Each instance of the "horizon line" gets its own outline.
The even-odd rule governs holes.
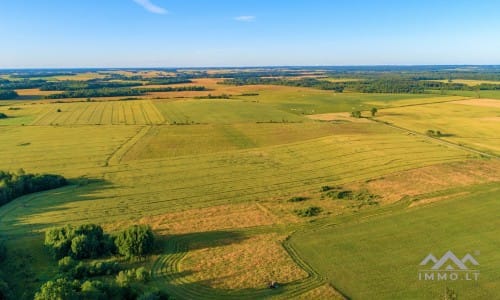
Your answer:
[[[439,67],[444,67],[448,66],[455,67],[459,66],[462,67],[473,67],[496,66],[500,67],[500,64],[347,64],[345,65],[241,65],[219,66],[119,66],[111,67],[107,66],[99,67],[86,66],[74,67],[65,67],[67,66],[59,67],[0,67],[0,71],[11,70],[87,70],[99,70],[122,69],[225,69],[262,68],[328,68],[332,68],[339,67],[337,68],[354,67],[430,67],[434,66]]]

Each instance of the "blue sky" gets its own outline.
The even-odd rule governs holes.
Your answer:
[[[2,41],[0,48],[0,68],[37,67],[155,67],[309,65],[462,64],[500,64],[500,1],[432,1],[290,0],[70,0],[0,0],[0,34]]]

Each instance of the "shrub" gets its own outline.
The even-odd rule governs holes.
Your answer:
[[[151,276],[150,271],[146,270],[146,268],[142,267],[136,269],[135,274],[136,280],[140,282],[145,282],[149,281]]]
[[[53,228],[46,231],[45,238],[45,245],[49,247],[56,258],[61,258],[65,256],[71,256],[76,259],[91,258],[96,258],[108,254],[114,250],[113,242],[109,236],[105,234],[99,225],[91,224],[81,225],[77,227],[73,227],[69,225],[59,228]]]
[[[9,117],[6,115],[7,114],[2,113],[0,113],[0,119],[5,119]]]
[[[77,299],[78,295],[77,291],[78,291],[80,287],[78,281],[71,281],[65,278],[60,278],[53,281],[49,281],[43,284],[39,292],[36,293],[34,299],[37,300],[43,300],[66,299]]]
[[[288,200],[288,202],[300,202],[304,201],[308,199],[307,197],[299,196],[295,196],[297,197],[293,197]]]
[[[309,217],[316,216],[320,214],[322,210],[320,207],[314,206],[310,206],[310,207],[303,209],[295,210],[295,212],[298,216],[303,217]]]
[[[76,267],[77,263],[77,261],[72,258],[73,257],[67,256],[59,260],[58,263],[59,270],[62,272],[67,272]]]
[[[146,225],[134,225],[124,230],[117,235],[115,239],[115,243],[118,253],[128,258],[133,257],[143,256],[152,252],[154,245],[154,235],[150,227]]]

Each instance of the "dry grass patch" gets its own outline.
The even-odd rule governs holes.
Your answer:
[[[487,107],[500,108],[500,100],[492,99],[472,99],[468,100],[465,100],[452,102],[455,104],[469,105],[474,106]]]
[[[349,113],[325,113],[323,114],[319,114],[307,115],[306,117],[314,120],[327,121],[334,121],[349,122],[366,123],[370,122],[370,120],[363,118],[355,118],[351,117]]]
[[[353,184],[347,186],[358,188],[360,185],[373,193],[381,196],[381,202],[385,204],[395,202],[406,196],[415,196],[456,187],[466,186],[488,182],[500,181],[500,160],[490,160],[486,161],[478,160],[471,160],[464,162],[457,162],[446,164],[441,164],[424,167],[406,171],[386,176],[382,178],[360,184]],[[437,201],[442,199],[433,199]]]
[[[144,217],[139,220],[139,223],[151,225],[154,230],[160,234],[179,234],[212,231],[227,229],[232,229],[275,224],[280,222],[278,218],[258,204],[238,204],[236,205],[224,205],[198,209],[194,209],[180,212],[170,213],[153,216]],[[118,229],[127,225],[131,225],[134,221],[125,222],[121,222],[108,225],[107,228],[114,229]]]
[[[281,244],[285,237],[274,234],[265,234],[251,237],[238,243],[198,249],[189,252],[180,265],[181,270],[187,272],[193,272],[190,279],[199,283],[204,284],[213,288],[228,289],[263,288],[271,281],[275,281],[279,283],[286,283],[306,278],[308,275],[305,271],[298,267],[290,257]]]

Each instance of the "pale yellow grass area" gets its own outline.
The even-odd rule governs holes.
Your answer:
[[[64,92],[62,91],[42,91],[39,89],[19,89],[15,91],[17,92],[19,96],[45,96],[53,94],[59,94]]]
[[[385,204],[395,202],[406,196],[415,196],[456,187],[466,186],[488,182],[500,181],[500,160],[495,159],[491,160],[472,160],[468,161],[434,165],[401,172],[361,184],[362,187],[367,189],[372,193],[382,196],[381,202]],[[346,187],[359,188],[359,184],[351,184]],[[441,199],[435,199],[436,201]]]
[[[270,281],[275,281],[282,284],[306,278],[308,274],[295,264],[281,244],[286,237],[278,234],[264,234],[251,237],[242,241],[219,246],[202,248],[190,251],[180,264],[180,270],[188,273],[192,272],[190,280],[215,288],[228,289],[265,288]]]
[[[427,104],[447,102],[458,101],[460,100],[469,99],[469,97],[459,96],[433,96],[435,97],[429,96],[431,97],[409,99],[394,101],[371,101],[366,103],[378,107],[385,107],[383,108],[396,107],[409,106],[423,104]],[[380,110],[377,115],[383,112]]]
[[[323,300],[321,299],[328,300],[340,300],[347,299],[344,297],[337,291],[331,286],[328,284],[326,284],[311,290],[301,295],[296,298],[298,300]]]
[[[244,203],[246,204],[224,205],[164,214],[153,216],[143,217],[138,222],[142,224],[149,224],[158,234],[179,234],[211,231],[259,226],[277,224],[282,222],[277,217],[272,214],[265,208],[258,204]],[[125,226],[131,225],[135,222],[133,220],[106,225],[106,227],[112,230]]]
[[[483,80],[479,80],[459,79],[453,79],[451,83],[455,83],[464,84],[470,86],[474,86],[482,84],[500,84],[500,81]],[[430,80],[433,81],[446,83],[450,83],[449,82],[448,80]]]
[[[492,99],[469,99],[471,100],[456,101],[452,103],[457,104],[485,107],[500,108],[500,100]]]
[[[344,112],[340,112],[342,113],[329,113],[319,114],[307,115],[306,117],[314,120],[327,121],[338,121],[362,123],[367,123],[371,122],[370,120],[363,118],[355,118],[350,116],[350,113]]]

